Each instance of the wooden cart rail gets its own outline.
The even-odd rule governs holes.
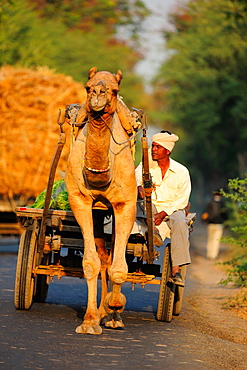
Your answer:
[[[19,217],[24,217],[36,219],[41,219],[43,215],[43,209],[30,208],[26,207],[17,207],[15,211],[16,211],[16,215]],[[55,210],[49,209],[48,213],[48,217],[50,218],[55,217],[53,218],[60,217],[62,221],[63,220],[69,221],[77,223],[73,214],[72,211]],[[191,226],[195,220],[196,216],[196,213],[189,213],[186,218],[188,226]],[[105,211],[105,208],[96,207],[92,209],[104,209]],[[79,230],[79,226],[76,226],[77,230]],[[75,231],[75,229],[73,230],[70,231]]]
[[[39,265],[39,266],[33,269],[32,271],[34,278],[38,275],[46,275],[51,277],[52,279],[55,275],[60,280],[63,276],[71,277],[85,278],[82,268],[65,267],[61,265],[55,265],[57,266],[51,265],[48,266],[44,265]],[[126,282],[130,282],[135,284],[139,283],[143,286],[146,284],[150,284],[159,285],[161,284],[161,280],[153,280],[157,278],[156,277],[155,275],[148,275],[141,272],[137,272],[133,273],[128,273],[127,276]],[[99,274],[99,279],[101,278]]]
[[[16,215],[19,217],[26,217],[36,219],[42,219],[43,213],[43,209],[39,209],[27,207],[17,207],[15,211],[16,211]],[[72,221],[76,222],[76,221],[72,212],[72,211],[55,210],[49,209],[48,214],[49,218],[58,216],[59,217],[63,220]]]

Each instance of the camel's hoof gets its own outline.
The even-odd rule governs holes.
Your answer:
[[[105,326],[110,328],[115,329],[123,328],[125,326],[122,320],[120,321],[116,321],[112,320],[110,321],[105,323]]]
[[[110,321],[105,323],[105,327],[115,329],[123,328],[124,326],[123,322],[122,321],[120,322],[121,321],[116,322],[113,320]]]
[[[82,324],[76,328],[75,332],[81,334],[87,334],[98,335],[102,334],[102,328],[97,324],[92,325],[86,324],[82,323],[84,324]]]
[[[112,329],[116,329],[123,328],[125,326],[122,320],[120,315],[116,312],[113,313],[108,315],[103,318],[101,323],[105,325],[105,327],[112,328]]]

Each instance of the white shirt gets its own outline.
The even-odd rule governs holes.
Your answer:
[[[170,164],[168,169],[163,179],[161,170],[156,161],[150,161],[150,171],[154,188],[152,195],[152,203],[156,206],[157,212],[165,211],[170,216],[174,211],[184,209],[188,204],[191,191],[191,184],[189,172],[187,168],[181,164],[170,158]],[[163,239],[170,236],[170,231],[166,223],[167,222],[162,222],[158,228]],[[136,169],[136,175],[137,185],[143,186],[142,181],[142,162]]]

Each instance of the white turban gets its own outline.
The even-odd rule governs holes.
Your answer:
[[[152,136],[152,143],[155,142],[160,145],[167,149],[171,152],[175,144],[175,142],[179,140],[179,138],[178,136],[174,134],[164,133],[158,133]]]

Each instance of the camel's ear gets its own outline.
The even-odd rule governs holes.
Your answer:
[[[118,70],[116,75],[115,76],[117,80],[118,84],[120,84],[122,78],[122,74],[121,70]]]
[[[88,80],[90,80],[97,72],[97,67],[93,67],[89,70],[88,75]]]

